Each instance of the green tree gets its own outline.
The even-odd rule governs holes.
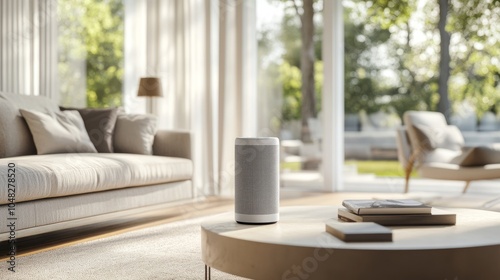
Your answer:
[[[86,87],[86,99],[88,107],[101,107],[120,106],[122,102],[124,35],[124,9],[122,0],[59,0],[58,4],[59,30],[59,45],[60,49],[59,60],[59,71],[63,81],[62,94],[70,95],[79,77],[75,77],[71,71],[71,63],[75,60],[85,61]]]
[[[427,20],[439,34],[439,47],[437,51],[439,58],[435,77],[430,78],[426,84],[429,89],[438,92],[437,101],[425,91],[425,97],[429,106],[433,108],[433,104],[437,103],[437,110],[443,113],[448,118],[452,111],[450,101],[460,101],[466,98],[473,100],[479,113],[495,104],[498,99],[494,97],[495,88],[498,84],[498,67],[488,59],[498,54],[497,39],[499,34],[495,24],[500,18],[500,0],[437,0],[427,2]],[[386,28],[403,23],[408,20],[408,16],[413,12],[416,1],[376,0],[373,6],[377,14],[383,16],[385,21],[382,26]],[[412,48],[405,48],[405,53],[419,53],[413,46]],[[419,90],[418,82],[411,85],[412,91]],[[466,80],[459,86],[454,83]],[[407,68],[412,76],[416,73]],[[436,18],[431,16],[438,10]],[[408,35],[412,31],[408,29]],[[455,43],[451,45],[452,39]]]
[[[500,0],[489,0],[481,1],[477,0],[463,1],[455,0],[450,2],[450,11],[451,15],[447,27],[454,39],[461,48],[452,48],[451,52],[452,58],[451,64],[452,74],[450,85],[450,99],[459,100],[468,100],[474,103],[478,116],[500,104],[500,60],[500,50],[498,46],[500,38],[500,32],[496,23],[500,21]]]
[[[285,61],[279,68],[280,77],[280,81],[283,91],[283,97],[284,97],[281,115],[283,121],[300,120],[302,113],[301,109],[302,97],[302,73],[299,68]],[[316,99],[320,102],[316,102],[317,106],[316,111],[320,111],[319,104],[321,104],[321,94],[323,83],[323,77],[322,73],[323,69],[323,61],[315,61],[315,70],[316,72],[314,76],[315,80],[315,85]]]
[[[314,8],[315,0],[288,0],[288,7],[295,12],[294,17],[289,15],[284,18],[284,21],[289,22],[295,18],[299,18],[300,41],[296,40],[296,36],[294,33],[286,32],[290,29],[285,30],[284,36],[292,34],[291,39],[286,41],[294,43],[290,53],[284,55],[289,56],[288,60],[292,62],[292,65],[297,65],[297,61],[293,61],[296,57],[296,51],[300,45],[300,54],[299,65],[301,72],[301,90],[302,92],[300,105],[301,111],[300,117],[302,126],[301,135],[302,142],[311,142],[311,136],[308,124],[308,119],[317,117],[316,105],[315,80],[314,76],[316,72],[314,68],[316,59],[315,56],[315,27],[314,18],[315,12]],[[289,26],[285,26],[287,29]]]
[[[394,107],[400,115],[409,109],[426,110],[439,110],[447,116],[450,112],[450,103],[456,104],[466,99],[475,103],[479,115],[500,103],[500,65],[499,32],[493,23],[500,20],[499,0],[479,0],[442,2],[441,17],[439,11],[439,4],[441,0],[429,1],[423,6],[417,1],[382,0],[366,1],[345,1],[345,113],[356,113],[362,110],[374,112],[388,106]],[[300,67],[300,48],[302,40],[299,32],[301,23],[294,12],[287,12],[282,22],[280,38],[285,48],[284,61],[291,66]],[[295,96],[294,102],[285,103],[286,106],[296,106],[284,109],[285,119],[298,116],[296,109],[302,101],[292,90],[287,96]],[[315,55],[321,52],[321,30],[315,30]],[[426,18],[415,25],[411,21],[416,10]],[[390,70],[396,77],[383,76]],[[384,48],[386,53],[381,56],[376,52]],[[449,34],[450,43],[446,43],[446,33]],[[284,91],[291,90],[290,86],[285,86]],[[435,40],[436,36],[445,40]],[[285,112],[296,112],[291,114]]]

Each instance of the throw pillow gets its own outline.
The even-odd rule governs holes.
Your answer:
[[[483,166],[489,164],[495,164],[500,163],[500,144],[492,144],[494,145],[486,146],[468,147],[464,148],[462,154],[453,159],[451,162],[457,164],[461,166],[469,167],[478,166]]]
[[[437,134],[438,139],[437,144],[437,148],[443,148],[452,150],[457,151],[461,151],[465,143],[464,137],[463,137],[462,133],[458,127],[453,125],[449,125],[444,128],[440,130]]]
[[[437,141],[435,138],[435,133],[432,129],[432,128],[420,125],[414,125],[413,127],[412,125],[413,131],[414,139],[412,139],[412,144],[414,144],[414,149],[418,147],[418,150],[427,151],[435,149],[437,146]]]
[[[85,125],[86,130],[93,144],[99,153],[114,153],[113,144],[113,134],[116,122],[118,109],[117,108],[103,109],[77,108],[69,108],[59,107],[63,110],[75,110],[79,112],[82,118]]]
[[[152,155],[152,148],[156,131],[157,118],[152,115],[128,114],[119,114],[117,118],[113,139],[115,152],[124,153],[141,154]]]
[[[20,109],[20,112],[26,121],[32,135],[38,154],[71,153],[81,152],[82,153],[97,153],[96,149],[90,140],[85,128],[83,121],[80,115],[77,111],[67,111],[55,113],[53,116],[36,111],[26,110]]]
[[[403,117],[405,125],[407,126],[408,134],[413,151],[426,152],[435,149],[437,144],[434,135],[435,132],[440,130],[447,126],[446,120],[443,114],[436,112],[408,111],[404,113]]]

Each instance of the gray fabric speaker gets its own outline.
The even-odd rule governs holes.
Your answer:
[[[235,145],[235,220],[240,223],[260,224],[261,223],[276,223],[279,219],[279,142],[278,138],[272,137],[263,137],[259,138],[236,138]]]

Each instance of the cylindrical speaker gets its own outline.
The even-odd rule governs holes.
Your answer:
[[[272,137],[246,138],[236,138],[235,145],[235,220],[240,223],[260,224],[263,223],[276,223],[279,219],[279,142],[278,138]]]

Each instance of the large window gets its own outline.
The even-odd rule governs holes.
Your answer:
[[[500,3],[496,1],[481,1],[387,0],[381,1],[343,0],[344,20],[344,50],[345,156],[349,166],[345,171],[366,171],[381,176],[402,176],[403,172],[397,160],[395,129],[402,124],[402,115],[409,110],[442,111],[450,124],[456,125],[464,132],[480,133],[485,130],[500,130],[500,65],[499,54],[500,31],[495,23],[500,19]],[[258,0],[257,4],[259,51],[259,89],[261,104],[260,125],[281,137],[285,157],[281,161],[286,170],[321,169],[321,138],[322,46],[322,0]],[[310,43],[314,46],[308,54],[314,61],[314,109],[303,107],[312,104],[304,87],[304,77],[311,74],[300,52]],[[302,32],[306,22],[305,8],[308,4],[313,6],[314,27],[307,35]]]
[[[89,107],[107,107],[118,106],[122,104],[124,23],[124,9],[122,0],[58,0],[59,37],[58,39],[59,57],[58,71],[61,94],[61,105],[66,106]]]

